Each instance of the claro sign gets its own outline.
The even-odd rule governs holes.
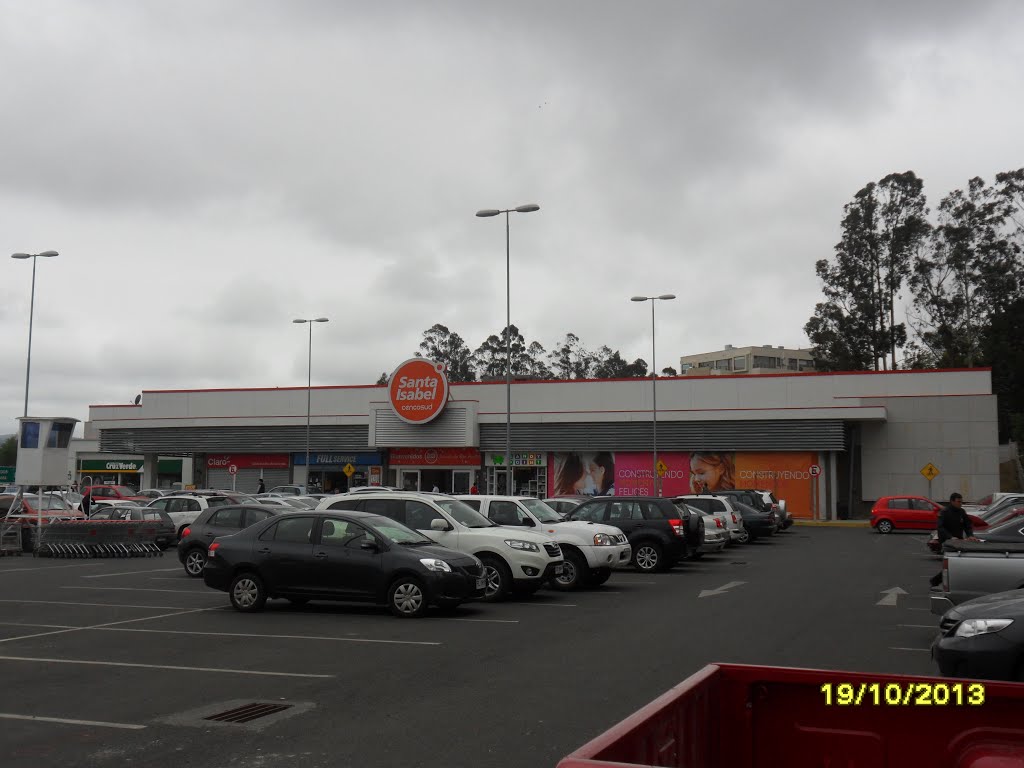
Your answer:
[[[448,397],[448,382],[443,365],[424,358],[412,358],[400,364],[390,376],[388,384],[390,404],[395,414],[404,421],[411,424],[426,424],[438,417],[444,410]]]

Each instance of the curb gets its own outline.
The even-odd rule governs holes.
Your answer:
[[[826,521],[804,520],[794,520],[794,526],[823,527],[850,528],[866,528],[870,527],[870,521],[866,520],[846,520]]]

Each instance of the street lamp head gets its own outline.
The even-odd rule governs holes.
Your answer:
[[[631,297],[631,302],[643,302],[648,300],[648,297],[642,296],[635,296]]]
[[[11,254],[11,258],[16,259],[27,259],[31,258],[31,254],[23,253],[17,253]]]
[[[39,253],[38,256],[47,258],[59,256],[58,252],[51,250],[50,250]]]
[[[499,215],[502,211],[495,209],[484,209],[476,212],[476,217],[491,217]]]
[[[657,297],[660,300],[672,300],[676,298],[676,295],[672,294],[664,294]]]
[[[308,322],[307,320],[303,319],[294,319],[292,322],[295,324],[303,324]]]
[[[321,318],[317,318],[312,322],[323,323],[329,322],[329,319],[325,317],[319,317]]]
[[[515,211],[521,213],[526,213],[538,211],[540,208],[540,206],[536,204],[525,204],[515,208]]]

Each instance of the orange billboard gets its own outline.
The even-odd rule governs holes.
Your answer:
[[[811,469],[817,462],[817,454],[812,452],[785,453],[781,452],[767,452],[759,453],[737,452],[735,456],[735,485],[741,488],[755,488],[772,491],[778,499],[785,499],[788,513],[795,518],[812,518],[812,480]]]

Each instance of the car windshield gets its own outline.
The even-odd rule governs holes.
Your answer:
[[[115,493],[121,496],[135,496],[136,494],[134,490],[128,487],[124,486],[104,486],[107,488],[113,489]]]
[[[760,511],[744,502],[733,500],[733,505],[741,514],[752,515],[759,515]]]
[[[1016,506],[1012,503],[998,503],[987,510],[982,511],[977,515],[986,522],[997,517],[1002,517],[1008,512],[1011,507]]]
[[[497,527],[494,523],[463,502],[455,499],[445,498],[433,498],[432,500],[435,504],[446,512],[459,523],[469,528],[478,528]]]
[[[537,499],[529,498],[519,500],[541,523],[555,523],[563,521],[565,518],[556,512],[544,502]]]
[[[433,544],[432,540],[394,520],[378,516],[364,518],[361,522],[365,523],[379,534],[393,543],[409,545],[420,544]]]

